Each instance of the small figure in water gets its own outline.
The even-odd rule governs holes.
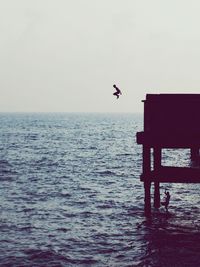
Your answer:
[[[168,207],[170,199],[170,194],[167,190],[166,192],[166,188],[164,194],[165,192],[165,195],[162,201],[161,200],[161,204],[165,207],[167,213],[168,211]]]
[[[121,95],[122,95],[121,90],[114,84],[113,86],[116,90],[117,91],[112,94],[118,97],[117,98],[118,100],[120,94]]]

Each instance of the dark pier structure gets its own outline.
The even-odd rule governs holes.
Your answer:
[[[178,167],[162,166],[162,149],[167,148],[173,149],[184,148],[182,149],[190,148],[191,161],[197,161],[199,156],[200,140],[200,94],[146,94],[146,100],[143,100],[144,104],[144,131],[137,133],[137,143],[143,145],[143,172],[141,176],[141,180],[144,184],[145,198],[145,215],[147,216],[151,214],[151,184],[154,183],[154,208],[160,208],[160,183],[200,183],[200,169],[189,167]],[[153,154],[153,159],[151,159],[151,154]]]

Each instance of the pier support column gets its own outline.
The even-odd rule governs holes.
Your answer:
[[[192,148],[191,149],[191,160],[193,161],[197,160],[197,159],[199,156],[199,148],[195,147],[194,147]]]
[[[151,153],[150,146],[143,145],[143,167],[144,185],[144,195],[145,193],[144,200],[144,208],[145,216],[149,217],[151,214],[151,183],[149,175],[150,175],[151,167]]]
[[[144,182],[145,197],[144,199],[145,205],[144,210],[146,218],[147,217],[151,216],[151,182],[147,181]]]
[[[154,206],[155,208],[159,208],[160,206],[160,187],[159,182],[154,182]]]
[[[160,147],[155,147],[154,150],[154,170],[158,172],[159,172],[159,171],[161,167],[161,160],[162,156],[161,149]],[[159,208],[160,206],[160,188],[159,181],[155,181],[154,184],[154,206],[155,208]]]

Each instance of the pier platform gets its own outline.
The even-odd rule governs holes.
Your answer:
[[[137,143],[143,146],[143,172],[141,175],[141,180],[144,184],[144,188],[145,196],[144,195],[145,213],[147,216],[151,214],[151,184],[154,183],[154,207],[159,208],[160,206],[160,183],[200,183],[200,168],[162,166],[162,149],[168,148],[173,149],[190,149],[190,155],[191,161],[196,161],[199,159],[200,137],[200,94],[146,94],[146,100],[143,100],[144,104],[144,130],[136,134]],[[153,165],[151,162],[151,151],[153,151]]]

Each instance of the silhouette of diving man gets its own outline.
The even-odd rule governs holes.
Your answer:
[[[165,207],[166,211],[167,213],[168,211],[168,207],[170,199],[170,193],[169,192],[165,190],[165,196],[162,202],[160,203]]]
[[[122,94],[119,88],[114,84],[113,86],[116,90],[117,91],[112,94],[118,97],[117,98],[118,100],[120,94],[121,96]]]

